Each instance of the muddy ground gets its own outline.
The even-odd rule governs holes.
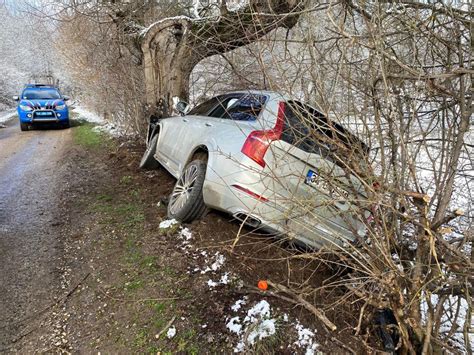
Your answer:
[[[0,131],[0,260],[2,272],[0,278],[0,351],[18,353],[44,352],[65,353],[232,353],[239,340],[248,336],[234,334],[225,327],[229,319],[236,316],[243,318],[249,307],[264,299],[270,303],[277,326],[276,333],[244,348],[246,353],[305,353],[307,347],[297,344],[296,322],[313,331],[317,352],[334,353],[367,352],[359,338],[354,336],[359,304],[341,306],[333,302],[341,297],[338,290],[321,288],[316,292],[310,292],[337,276],[338,271],[322,263],[306,258],[306,254],[279,241],[243,228],[236,248],[230,248],[241,226],[229,216],[215,212],[190,225],[161,229],[160,222],[166,219],[166,200],[175,182],[164,169],[141,171],[137,166],[145,146],[138,140],[111,139],[94,131],[91,126],[82,124],[67,130],[40,130],[21,133],[13,122]],[[332,333],[306,308],[274,296],[271,286],[268,292],[258,291],[257,282],[262,279],[305,291],[307,299],[321,309],[339,328]],[[247,306],[233,312],[231,306],[245,296]],[[215,271],[211,267],[220,254],[226,261]],[[193,233],[189,240],[180,235],[183,226]],[[168,333],[169,328],[177,329],[174,336]],[[226,273],[228,282],[219,282]]]

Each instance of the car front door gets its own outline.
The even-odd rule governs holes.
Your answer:
[[[176,174],[178,177],[184,168],[191,152],[209,133],[212,124],[206,123],[208,114],[218,105],[218,97],[215,97],[202,103],[194,108],[186,116],[175,117],[176,121],[166,138],[170,157],[176,170]]]

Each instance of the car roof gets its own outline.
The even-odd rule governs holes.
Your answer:
[[[247,94],[264,95],[268,96],[272,99],[278,98],[281,99],[289,99],[289,97],[280,93],[268,90],[259,90],[252,89],[248,90],[234,90],[226,92],[224,92],[220,95],[215,95],[218,96],[224,95],[239,94]]]
[[[58,88],[57,87],[53,85],[43,84],[26,84],[24,87],[25,91],[27,89],[36,89],[43,90],[41,89],[50,90],[58,90]]]

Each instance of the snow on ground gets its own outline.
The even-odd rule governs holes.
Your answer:
[[[180,223],[177,220],[173,219],[168,219],[170,220],[165,220],[160,222],[159,227],[161,229],[168,229]]]
[[[300,324],[297,319],[295,326],[298,336],[298,340],[294,344],[300,349],[305,349],[305,354],[310,355],[314,354],[317,349],[318,345],[314,340],[315,332],[314,332]]]
[[[94,131],[98,132],[102,132],[109,135],[113,136],[118,137],[126,135],[126,131],[115,124],[108,122],[102,117],[96,113],[88,110],[83,107],[78,106],[71,110],[79,115],[78,119],[84,121],[95,124]]]
[[[252,346],[258,341],[276,334],[277,324],[276,318],[271,318],[271,308],[269,303],[265,300],[261,300],[246,312],[248,313],[243,320],[239,316],[235,316],[227,320],[226,327],[233,333],[239,336],[238,344],[234,348],[234,352],[244,352],[247,347]]]
[[[455,330],[449,339],[452,346],[459,349],[462,353],[466,352],[466,346],[463,332],[463,328],[468,312],[468,304],[466,300],[462,298],[454,296],[449,296],[447,300],[443,306],[444,310],[441,318],[440,333],[447,336],[454,327]],[[474,318],[471,317],[469,338],[471,349],[474,349],[474,332],[471,330],[474,329]],[[427,301],[423,301],[421,305],[421,310],[424,322],[426,322],[428,309]],[[431,295],[431,304],[436,308],[440,298],[436,295]]]
[[[234,353],[248,352],[258,342],[266,338],[276,335],[278,327],[285,323],[291,327],[284,329],[290,333],[285,335],[285,339],[295,339],[289,334],[294,332],[297,340],[288,344],[288,348],[302,350],[307,355],[315,354],[319,345],[314,339],[316,331],[304,327],[297,319],[294,323],[289,323],[287,314],[280,315],[276,314],[272,314],[272,309],[270,303],[264,299],[259,301],[246,311],[241,311],[242,315],[237,315],[233,314],[226,317],[226,327],[230,332],[238,337],[237,343],[234,348]],[[242,306],[247,305],[248,297],[238,300],[230,308],[235,313],[242,309]]]
[[[82,107],[74,107],[73,112],[77,113],[80,117],[80,119],[82,119],[88,122],[93,123],[100,124],[104,124],[106,123],[104,119],[99,115]]]
[[[285,325],[284,331],[289,333],[284,335],[288,348],[301,351],[308,355],[315,354],[319,346],[315,339],[316,330],[306,328],[297,320],[290,323],[288,313],[279,314],[278,311],[274,312],[269,302],[264,299],[253,302],[249,302],[249,296],[244,296],[229,306],[230,312],[225,316],[223,324],[229,332],[237,337],[233,352],[239,353],[245,352],[255,347],[257,343],[271,337],[276,336],[279,326]],[[189,227],[179,226],[179,222],[174,219],[169,219],[161,222],[158,228],[166,230],[178,226],[177,234],[179,248],[189,257],[194,260],[196,264],[192,266],[188,272],[198,276],[210,275],[210,278],[205,278],[201,281],[209,287],[210,292],[217,292],[219,286],[225,286],[232,282],[240,288],[242,283],[237,276],[225,270],[226,257],[219,252],[211,253],[205,250],[200,250],[193,245],[193,233]],[[174,337],[176,333],[176,328],[170,327],[167,334],[169,338]],[[206,328],[207,324],[201,327]]]
[[[169,328],[167,332],[167,338],[169,339],[173,338],[176,334],[176,328],[173,326]]]
[[[10,111],[6,111],[0,112],[0,124],[1,124],[10,120],[16,115],[16,111],[14,110],[8,110]]]
[[[247,298],[246,295],[243,299],[239,300],[237,300],[233,306],[231,306],[232,311],[237,312],[241,307],[247,303],[248,296]]]

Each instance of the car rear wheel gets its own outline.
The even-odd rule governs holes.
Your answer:
[[[168,203],[168,217],[176,219],[182,222],[189,222],[201,218],[208,210],[203,198],[202,191],[206,173],[207,163],[202,160],[192,160],[186,167],[176,183]]]
[[[149,143],[140,162],[139,168],[144,169],[145,169],[149,170],[158,168],[159,164],[154,157],[155,151],[156,153],[156,148],[158,137],[158,135],[155,135],[149,142]]]
[[[25,123],[21,123],[20,121],[20,127],[21,131],[28,131],[29,129],[29,125]]]

